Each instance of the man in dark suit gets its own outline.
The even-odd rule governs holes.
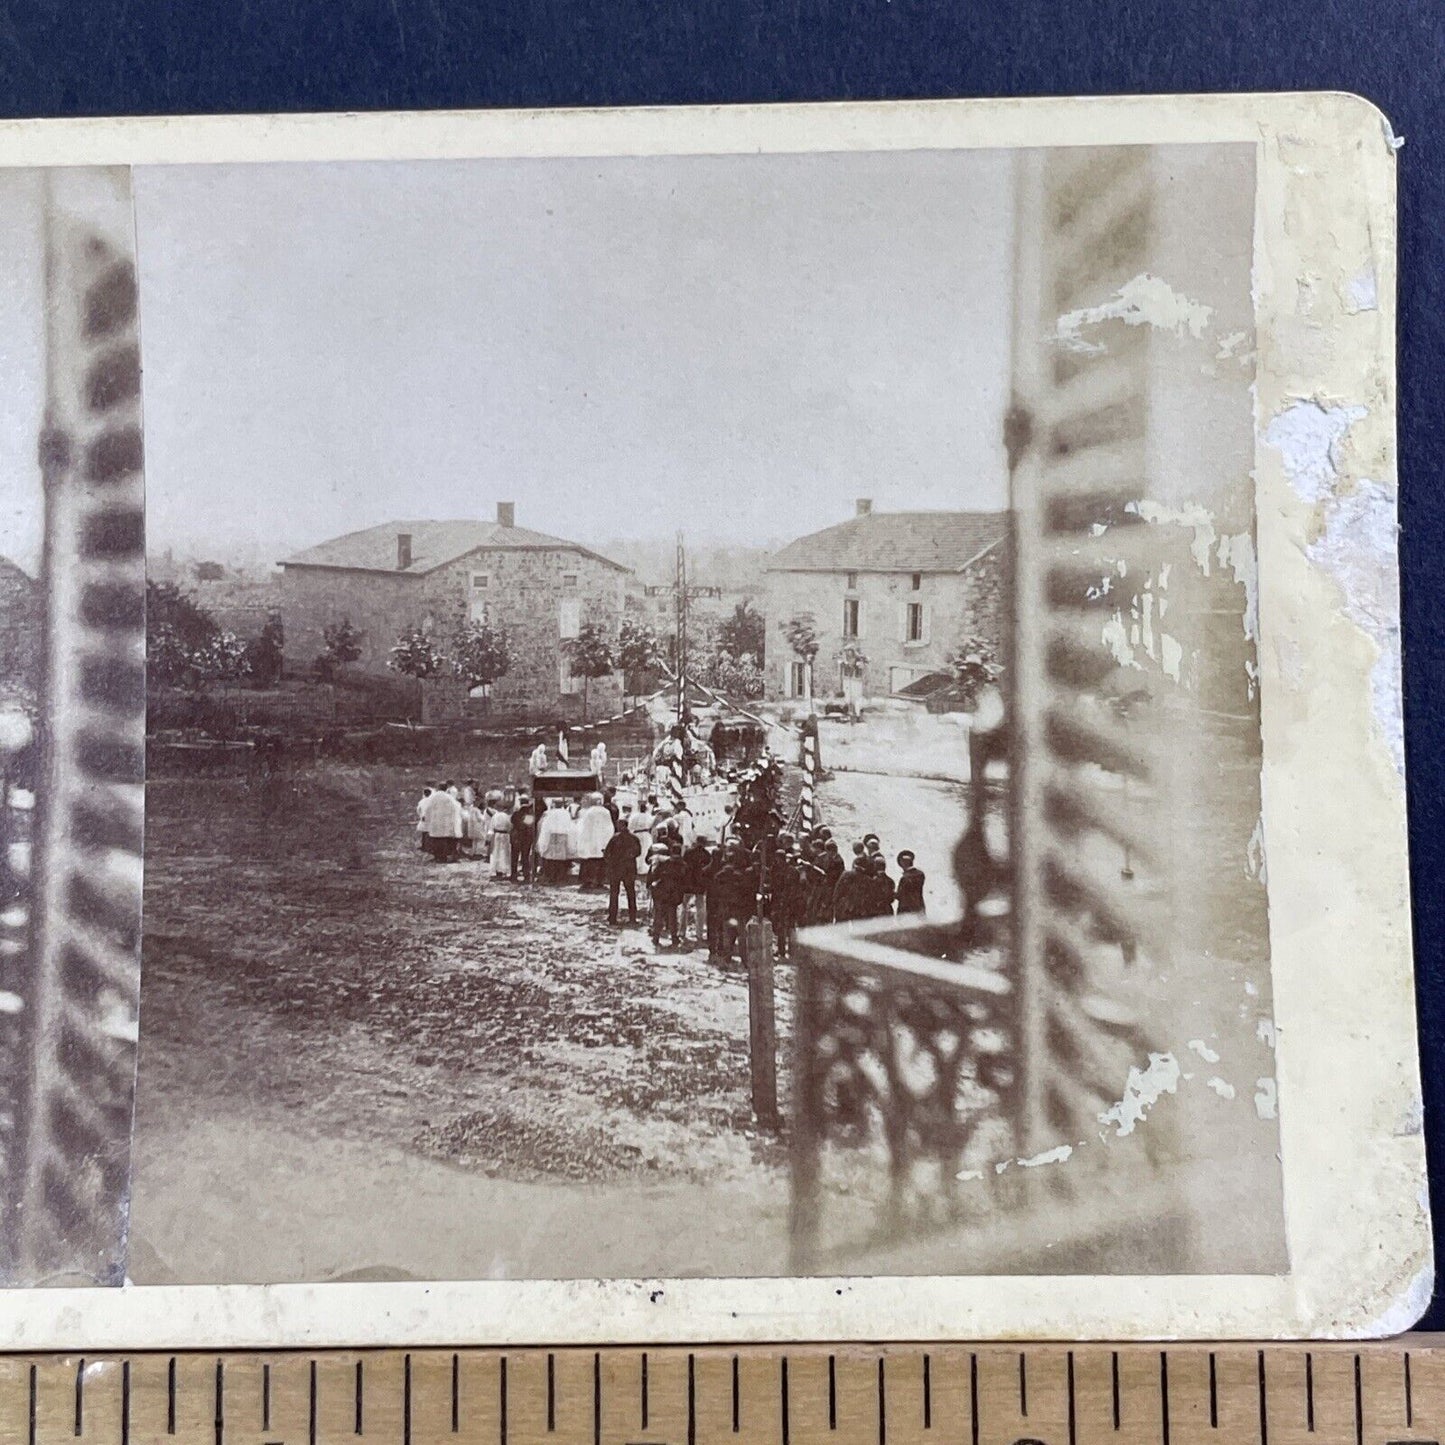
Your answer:
[[[609,888],[608,924],[619,926],[619,894],[625,891],[628,907],[628,922],[635,925],[638,921],[636,898],[637,863],[642,846],[636,834],[623,827],[615,832],[605,846],[602,858],[602,865]]]

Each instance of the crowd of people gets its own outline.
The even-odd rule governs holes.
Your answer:
[[[896,854],[897,875],[891,873],[877,833],[852,843],[848,858],[826,825],[801,833],[786,832],[776,811],[765,829],[730,805],[716,836],[701,827],[687,806],[643,791],[622,802],[611,788],[572,798],[547,798],[539,813],[530,795],[519,791],[508,805],[502,790],[482,791],[476,782],[428,784],[416,808],[422,851],[441,864],[468,858],[486,860],[490,876],[523,883],[564,881],[577,863],[580,889],[608,892],[607,924],[629,926],[643,923],[640,894],[653,944],[687,951],[705,946],[712,961],[725,964],[740,957],[745,926],[751,918],[767,919],[779,958],[788,958],[797,928],[924,912],[924,876],[909,849]]]

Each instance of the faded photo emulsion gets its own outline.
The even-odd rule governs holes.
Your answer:
[[[1253,489],[1252,146],[1155,147],[138,167],[133,178],[146,429],[145,934],[128,1273],[139,1284],[785,1275],[1279,1273],[1285,1270],[1261,812]]]

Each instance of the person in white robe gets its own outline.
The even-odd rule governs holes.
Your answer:
[[[557,753],[561,767],[566,768],[570,763],[570,749],[566,731],[564,729],[559,731],[557,745]]]
[[[491,833],[490,872],[494,878],[510,878],[512,866],[512,821],[509,813],[500,805],[491,812]]]
[[[533,777],[547,770],[548,762],[548,756],[546,747],[544,743],[539,742],[529,758],[529,772]]]
[[[605,741],[599,740],[590,752],[590,769],[597,776],[599,780],[603,780],[608,760],[608,755]]]
[[[550,799],[538,825],[536,851],[544,877],[549,881],[565,875],[574,852],[573,823],[567,810],[558,799]]]
[[[425,820],[425,814],[428,801],[435,790],[433,784],[426,784],[416,806],[416,830],[419,836],[421,851],[425,853],[431,853],[430,839]]]
[[[615,831],[613,818],[600,793],[588,794],[587,805],[580,815],[577,833],[577,855],[580,861],[580,886],[584,889],[602,887],[602,862],[606,846]]]
[[[431,843],[432,856],[439,862],[451,862],[456,859],[460,840],[463,833],[463,815],[460,803],[449,788],[442,788],[432,793],[426,801],[424,821]]]
[[[640,857],[645,861],[649,856],[653,838],[653,831],[656,820],[648,798],[640,796],[636,808],[628,818],[628,829],[638,837],[641,848]]]

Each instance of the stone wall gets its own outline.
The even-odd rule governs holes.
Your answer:
[[[859,603],[857,647],[867,658],[863,691],[865,696],[885,696],[929,673],[947,671],[949,658],[968,636],[983,636],[1001,656],[1005,611],[1006,547],[1002,542],[964,573],[922,573],[915,591],[912,574],[858,572],[855,587],[849,589],[847,573],[771,572],[763,607],[767,621],[766,696],[775,699],[790,696],[789,674],[796,659],[781,630],[781,623],[808,611],[814,616],[821,645],[814,666],[814,694],[824,698],[841,693],[839,658],[847,640],[844,636],[844,603],[851,598]],[[923,606],[923,635],[920,641],[907,641],[908,605]]]
[[[288,666],[305,669],[323,648],[322,628],[347,616],[362,633],[363,654],[356,667],[371,671],[385,671],[390,649],[401,633],[416,626],[428,629],[445,651],[459,617],[485,608],[486,621],[508,633],[512,661],[508,673],[492,686],[489,714],[555,712],[560,719],[579,720],[584,709],[580,679],[574,692],[563,693],[562,621],[565,607],[573,603],[579,623],[593,622],[615,639],[623,613],[626,573],[569,549],[498,549],[481,549],[425,575],[286,567],[281,588]],[[619,674],[589,682],[589,716],[609,715],[620,710],[622,697]]]

